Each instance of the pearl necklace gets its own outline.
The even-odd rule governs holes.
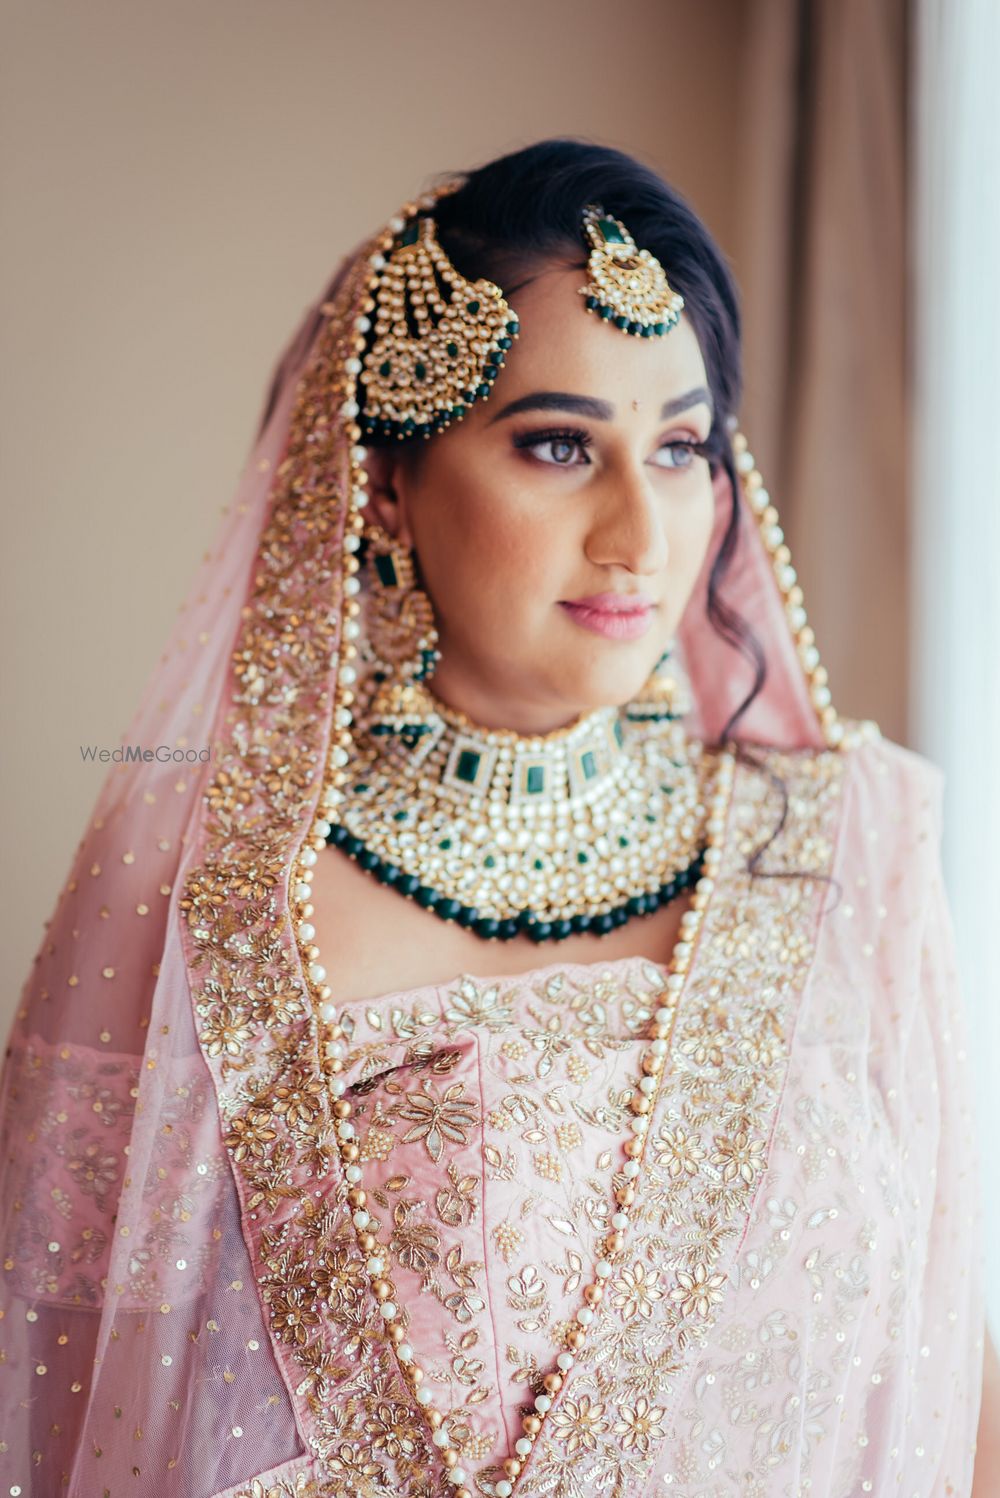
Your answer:
[[[522,1417],[522,1434],[501,1466],[505,1476],[495,1484],[496,1498],[510,1498],[522,1470],[595,1319],[608,1280],[624,1248],[641,1168],[649,1125],[663,1081],[677,1009],[720,863],[735,769],[734,750],[726,749],[718,755],[706,826],[705,871],[693,891],[691,908],[683,914],[668,969],[665,1002],[655,1010],[641,1067],[629,1099],[631,1133],[622,1146],[624,1158],[614,1190],[614,1211],[596,1259],[593,1279],[583,1290],[583,1300],[552,1370],[543,1376],[530,1412]],[[360,1150],[343,1072],[346,1052],[345,1035],[331,997],[318,1004],[324,1031],[322,1046],[336,1121],[336,1141],[347,1185],[346,1196],[374,1298],[407,1383],[424,1416],[454,1498],[473,1498],[468,1475],[447,1429],[453,1413],[436,1407],[424,1370],[407,1338],[390,1273],[387,1246],[378,1239],[362,1182]],[[310,970],[315,983],[327,976],[317,959]]]

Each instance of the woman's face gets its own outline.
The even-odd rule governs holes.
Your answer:
[[[642,339],[628,335],[585,312],[578,289],[584,279],[579,268],[548,268],[512,297],[522,328],[488,401],[476,403],[461,421],[431,438],[415,452],[371,451],[367,460],[375,518],[416,552],[420,574],[433,603],[442,655],[431,684],[435,695],[485,727],[505,727],[524,734],[548,732],[599,706],[624,703],[639,692],[677,627],[702,565],[712,530],[714,505],[709,462],[693,449],[708,438],[712,417],[706,372],[696,335],[686,316],[665,337]]]

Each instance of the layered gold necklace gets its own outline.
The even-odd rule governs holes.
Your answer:
[[[706,789],[715,761],[699,742],[686,737],[680,720],[631,720],[626,709],[605,706],[550,734],[529,736],[478,727],[462,714],[436,701],[425,732],[416,743],[374,734],[359,712],[348,779],[340,803],[330,813],[327,837],[379,880],[446,920],[458,922],[483,938],[509,940],[522,933],[538,941],[559,940],[584,931],[606,934],[633,916],[647,914],[699,880],[705,843]]]

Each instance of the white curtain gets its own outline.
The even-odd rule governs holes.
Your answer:
[[[913,167],[912,196],[913,459],[911,744],[946,770],[944,858],[975,1055],[987,1218],[988,1308],[993,1340],[1000,1340],[1000,1198],[994,1140],[1000,1135],[1000,946],[1000,385],[1000,4],[995,0],[915,0],[912,112]]]

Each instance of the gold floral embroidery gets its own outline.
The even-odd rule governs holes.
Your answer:
[[[662,1424],[666,1410],[652,1405],[645,1396],[640,1396],[634,1403],[621,1405],[618,1419],[613,1427],[614,1433],[622,1438],[622,1444],[625,1449],[636,1448],[644,1453],[648,1453],[652,1441],[663,1437]]]
[[[445,1141],[465,1143],[468,1136],[468,1129],[478,1121],[478,1106],[464,1098],[464,1083],[458,1082],[447,1088],[443,1096],[439,1096],[428,1086],[427,1091],[410,1094],[398,1107],[398,1115],[405,1120],[413,1120],[412,1128],[402,1137],[402,1142],[422,1141],[431,1159],[436,1162],[440,1159]]]

